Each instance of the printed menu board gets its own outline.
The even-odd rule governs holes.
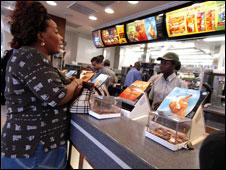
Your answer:
[[[136,101],[144,92],[150,84],[151,83],[139,80],[137,80],[133,83],[122,92],[119,96],[120,98],[132,101]]]
[[[141,20],[137,20],[126,25],[127,31],[127,36],[130,42],[140,42],[150,40],[155,40],[159,38],[163,37],[162,28],[163,20],[162,13],[161,15],[153,16]]]
[[[92,36],[94,44],[96,47],[104,47],[103,43],[101,39],[101,37],[100,30],[99,30],[92,32]]]
[[[212,32],[221,30],[225,30],[225,2],[223,1],[206,1],[208,2],[198,3],[194,4],[190,6],[166,13],[166,25],[167,33],[169,37],[174,37],[186,35],[202,33],[207,32]]]

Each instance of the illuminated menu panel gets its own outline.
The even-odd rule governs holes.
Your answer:
[[[106,29],[102,30],[102,38],[105,46],[107,46],[118,45],[119,43],[119,39],[116,28],[114,27],[113,27]]]
[[[116,25],[116,28],[119,40],[119,44],[123,44],[127,43],[127,41],[125,37],[124,27],[124,23],[123,25]]]
[[[159,14],[161,15],[153,16],[141,20],[137,20],[126,25],[126,31],[129,42],[139,42],[151,40],[155,40],[163,37],[162,29],[163,19],[163,14]]]
[[[101,39],[101,35],[100,30],[98,30],[93,32],[92,31],[92,36],[94,44],[97,48],[100,47],[104,47],[103,43]]]
[[[166,13],[166,25],[167,33],[169,37],[174,37],[186,35],[217,31],[221,30],[225,30],[225,2],[223,1],[206,1],[208,2],[198,3],[188,7],[183,8],[170,12]]]
[[[116,45],[123,44],[127,43],[127,41],[125,37],[124,26],[125,25],[117,25],[113,27],[112,27],[102,30],[102,38],[105,46],[111,46]]]

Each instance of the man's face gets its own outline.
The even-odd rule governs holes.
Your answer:
[[[173,69],[174,71],[174,66],[172,62],[173,61],[165,60],[161,60],[160,67],[160,71],[163,73],[167,73],[172,71]]]
[[[96,70],[98,70],[102,68],[102,63],[98,63],[95,61],[94,62],[93,60],[92,65]]]

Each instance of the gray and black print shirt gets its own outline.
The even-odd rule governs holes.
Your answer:
[[[66,105],[64,106],[58,106],[59,103],[66,94],[66,90],[58,72],[52,66],[47,59],[35,49],[30,47],[22,47],[14,52],[7,65],[6,76],[6,87],[5,91],[6,103],[8,111],[7,115],[7,119],[2,131],[1,140],[1,155],[14,158],[17,157],[24,157],[29,158],[34,152],[39,143],[43,144],[46,152],[59,146],[60,145],[65,145],[68,138],[70,120]]]

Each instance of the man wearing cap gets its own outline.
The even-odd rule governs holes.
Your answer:
[[[172,52],[168,52],[162,57],[156,59],[161,61],[160,66],[160,68],[161,74],[156,75],[152,76],[149,80],[150,83],[152,83],[152,87],[150,93],[149,92],[149,97],[151,104],[153,110],[157,110],[157,109],[166,96],[176,87],[188,88],[187,87],[187,86],[184,81],[183,81],[179,78],[177,76],[175,72],[179,70],[181,66],[178,55],[177,54]]]

